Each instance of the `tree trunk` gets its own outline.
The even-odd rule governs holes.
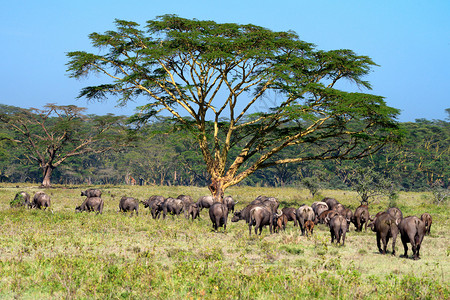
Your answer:
[[[42,187],[50,187],[51,185],[51,178],[54,167],[50,166],[45,166],[43,169],[43,176]]]
[[[211,178],[211,183],[208,187],[211,192],[211,193],[214,198],[214,202],[218,202],[222,203],[225,189],[224,186],[224,179],[222,178],[217,179]]]

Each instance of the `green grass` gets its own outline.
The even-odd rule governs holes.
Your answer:
[[[92,213],[75,213],[75,208],[83,199],[79,192],[87,187],[56,187],[46,191],[52,198],[52,212],[9,207],[9,203],[18,191],[24,190],[32,194],[39,189],[29,185],[16,186],[3,184],[0,188],[0,299],[47,299],[51,298],[92,299],[300,299],[305,297],[355,299],[449,299],[450,250],[448,206],[432,206],[430,195],[421,193],[401,193],[397,203],[405,215],[419,215],[428,211],[433,217],[432,235],[424,238],[421,251],[422,260],[416,261],[398,257],[404,251],[399,237],[397,240],[397,256],[378,254],[374,232],[355,233],[352,226],[344,246],[331,245],[329,231],[321,224],[315,228],[313,237],[309,238],[300,235],[299,230],[289,223],[286,232],[270,235],[266,227],[261,236],[248,236],[248,226],[242,221],[235,223],[228,222],[227,231],[213,232],[206,209],[201,212],[201,220],[189,221],[181,217],[156,220],[141,206],[139,217],[131,217],[117,212],[120,196],[127,195],[143,200],[154,194],[176,197],[180,194],[190,195],[195,199],[209,193],[206,188],[189,187],[125,186],[101,186],[105,203],[103,216]],[[241,208],[261,194],[278,197],[284,206],[298,206],[303,203],[309,204],[313,202],[307,191],[290,188],[267,188],[233,187],[226,192],[239,201],[237,208]],[[329,190],[320,192],[354,209],[359,203],[355,193]],[[379,200],[370,206],[371,215],[387,207],[388,200]]]

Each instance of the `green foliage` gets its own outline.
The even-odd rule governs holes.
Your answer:
[[[258,26],[185,19],[174,15],[164,15],[148,22],[144,28],[134,22],[115,20],[116,31],[89,34],[92,45],[100,50],[97,54],[76,51],[68,53],[68,74],[75,79],[92,73],[104,75],[106,83],[84,88],[78,96],[98,100],[112,95],[120,97],[119,104],[124,105],[138,97],[145,96],[148,101],[131,120],[140,126],[147,120],[159,116],[162,111],[168,111],[176,127],[181,126],[198,145],[205,167],[215,186],[223,189],[241,182],[260,169],[312,160],[355,159],[373,154],[384,145],[398,142],[401,136],[395,119],[400,111],[387,105],[382,97],[364,93],[348,93],[335,88],[337,82],[350,81],[362,88],[370,89],[370,85],[364,78],[376,64],[367,56],[359,55],[348,49],[325,51],[315,49],[315,45],[302,41],[295,32],[277,32]],[[268,97],[274,105],[262,111],[259,109]],[[280,176],[279,183],[285,184]]]

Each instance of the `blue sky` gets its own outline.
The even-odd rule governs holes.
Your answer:
[[[350,49],[361,55],[369,55],[378,65],[366,79],[371,82],[373,89],[370,93],[385,97],[388,104],[402,111],[399,120],[403,122],[421,118],[444,120],[447,116],[445,109],[450,107],[450,0],[371,1],[367,0],[347,1],[303,0],[287,1],[194,1],[134,1],[102,1],[47,1],[15,0],[2,3],[0,11],[1,58],[1,84],[0,103],[15,106],[40,108],[47,103],[70,104],[86,107],[89,114],[130,114],[139,103],[131,103],[124,108],[117,108],[114,99],[101,103],[91,103],[75,99],[81,89],[98,81],[96,77],[80,80],[70,79],[66,74],[67,52],[81,50],[92,51],[87,34],[115,29],[113,22],[116,18],[142,23],[164,14],[176,14],[182,17],[245,24],[251,23],[277,31],[293,30],[305,41],[315,43],[318,49]],[[358,91],[356,87],[349,88]]]

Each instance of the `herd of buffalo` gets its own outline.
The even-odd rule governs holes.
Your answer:
[[[131,212],[130,218],[135,211],[137,216],[140,203],[150,210],[153,219],[165,218],[169,214],[179,216],[182,212],[185,217],[194,220],[200,216],[200,211],[204,208],[209,209],[209,214],[214,230],[223,227],[225,231],[230,210],[233,214],[231,221],[236,222],[243,220],[248,224],[250,236],[254,226],[255,234],[261,234],[263,227],[269,226],[270,233],[284,230],[290,221],[300,228],[302,235],[312,236],[315,224],[326,224],[329,228],[332,242],[345,244],[345,236],[349,230],[350,224],[354,224],[356,231],[369,228],[376,233],[377,246],[381,254],[385,254],[388,242],[392,237],[392,254],[395,255],[395,242],[399,232],[405,251],[403,257],[407,257],[408,248],[407,243],[411,244],[414,260],[419,259],[421,243],[425,235],[430,233],[432,218],[430,214],[424,213],[420,218],[413,216],[404,217],[400,209],[393,207],[388,209],[373,216],[370,215],[368,205],[360,205],[354,212],[332,198],[326,198],[319,202],[314,202],[311,206],[303,205],[298,208],[288,207],[279,209],[279,200],[273,197],[259,196],[240,211],[234,211],[237,202],[230,196],[225,196],[222,203],[214,202],[213,196],[202,196],[195,203],[191,196],[181,195],[175,198],[154,195],[143,202],[131,197],[121,197],[119,204],[119,212]],[[50,205],[50,197],[40,190],[31,198],[27,192],[19,192],[11,203],[17,206],[26,206],[30,208],[47,209]],[[76,212],[93,211],[100,215],[103,211],[102,191],[96,189],[89,189],[80,193],[86,198],[82,204],[76,207]]]

